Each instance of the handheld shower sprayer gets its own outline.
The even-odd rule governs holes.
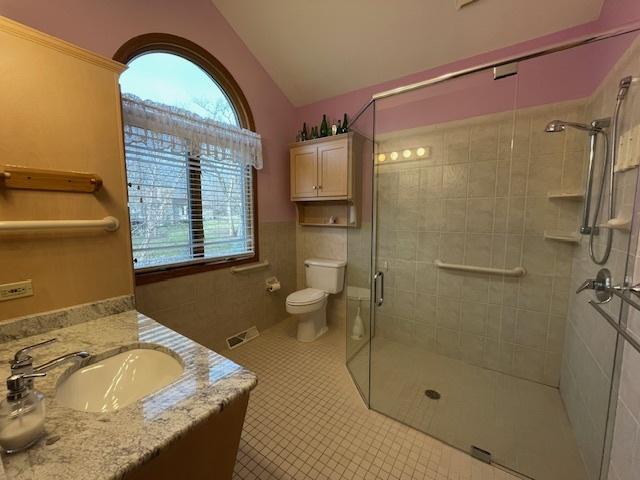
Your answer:
[[[622,79],[619,84],[619,90],[617,96],[617,100],[622,100],[625,98],[632,83],[636,82],[639,79],[635,79],[631,76],[627,76]]]
[[[595,120],[590,125],[574,122],[559,120],[554,120],[545,126],[545,132],[550,133],[564,132],[568,127],[587,132],[590,138],[590,151],[585,193],[585,200],[583,210],[583,220],[580,233],[589,235],[589,253],[592,260],[597,264],[601,265],[606,263],[609,257],[612,245],[613,229],[607,229],[607,237],[605,250],[601,257],[597,259],[594,249],[594,236],[598,234],[598,219],[604,194],[608,167],[608,221],[615,218],[615,166],[617,155],[617,140],[619,133],[619,117],[622,106],[632,84],[640,80],[629,76],[620,80],[613,117]],[[599,191],[597,197],[593,222],[590,225],[590,208],[597,142],[598,135],[602,135],[605,141],[605,153]],[[611,141],[605,129],[612,126]]]

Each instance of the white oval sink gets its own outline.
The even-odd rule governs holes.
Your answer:
[[[182,374],[183,368],[180,362],[170,355],[161,351],[149,349],[133,349],[109,357],[81,368],[73,373],[58,385],[55,399],[64,406],[77,410],[91,412],[109,412],[118,410],[170,384]]]

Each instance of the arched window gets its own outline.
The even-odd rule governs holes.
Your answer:
[[[186,40],[169,35],[151,34],[132,39],[117,52],[114,58],[129,65],[119,81],[121,85],[130,218],[134,267],[138,284],[256,260],[258,256],[256,192],[256,169],[262,166],[260,137],[253,132],[253,121],[247,102],[235,81],[222,65],[203,49]]]

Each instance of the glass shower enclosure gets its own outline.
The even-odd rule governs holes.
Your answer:
[[[588,301],[595,298],[590,290],[575,294],[576,289],[605,266],[615,285],[626,285],[634,275],[627,258],[635,253],[637,232],[630,232],[636,194],[637,174],[631,140],[640,123],[638,86],[631,85],[620,111],[617,133],[611,125],[621,78],[640,76],[640,41],[630,32],[494,68],[483,69],[401,93],[377,96],[359,115],[353,129],[369,144],[361,174],[363,196],[360,227],[348,231],[347,316],[347,367],[368,406],[483,460],[538,480],[577,480],[606,478],[624,340]],[[622,325],[627,311],[619,297],[597,306]],[[612,146],[617,148],[617,162],[611,165]],[[610,217],[608,198],[613,200]]]

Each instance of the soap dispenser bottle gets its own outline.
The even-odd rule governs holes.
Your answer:
[[[44,395],[38,391],[29,387],[29,379],[46,376],[46,373],[33,373],[31,374],[16,374],[7,378],[7,398],[0,403],[0,445],[6,453],[13,453],[27,449],[39,440],[44,435],[45,411]]]

